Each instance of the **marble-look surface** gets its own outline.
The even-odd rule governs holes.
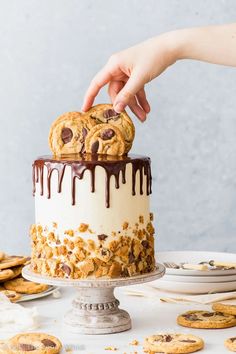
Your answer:
[[[1,147],[0,162],[0,247],[12,253],[29,251],[28,226],[34,221],[33,200],[31,193],[31,163],[36,156],[48,153],[47,140],[48,131],[53,118],[65,111],[79,109],[89,81],[112,53],[161,32],[183,27],[225,23],[235,21],[236,2],[232,0],[181,0],[121,0],[117,1],[105,0],[52,0],[45,2],[33,0],[2,1],[0,15],[0,98],[1,125],[0,134]],[[196,62],[179,62],[148,87],[147,91],[152,107],[147,123],[143,124],[135,121],[137,131],[134,152],[152,156],[154,181],[152,207],[155,214],[159,237],[157,245],[158,249],[186,249],[236,251],[235,235],[236,227],[236,157],[236,121],[235,117],[236,105],[235,95],[236,69],[217,66]],[[108,101],[105,89],[96,102]]]

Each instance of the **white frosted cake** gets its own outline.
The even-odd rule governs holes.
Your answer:
[[[35,201],[36,223],[31,227],[32,247],[32,259],[31,266],[33,271],[55,277],[67,277],[75,279],[91,277],[126,277],[149,272],[153,270],[155,265],[154,252],[154,230],[152,224],[152,216],[149,209],[149,201],[151,190],[151,170],[149,158],[140,156],[117,156],[82,154],[57,157],[41,157],[34,161],[33,168],[33,178]]]

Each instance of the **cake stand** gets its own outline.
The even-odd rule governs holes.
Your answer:
[[[79,280],[69,279],[65,279],[43,276],[34,272],[30,269],[30,265],[24,266],[22,273],[23,277],[34,282],[63,287],[64,286],[69,286],[74,287],[78,290],[78,294],[72,303],[72,308],[65,316],[65,324],[70,327],[71,332],[83,334],[110,334],[125,331],[131,328],[131,320],[128,312],[119,308],[119,301],[114,295],[114,291],[115,287],[138,284],[149,282],[162,277],[165,273],[165,269],[163,265],[157,263],[155,270],[149,273],[144,274],[131,277],[110,279],[85,279]]]

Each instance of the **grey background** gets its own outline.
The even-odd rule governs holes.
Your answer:
[[[48,153],[47,136],[51,122],[58,115],[66,111],[80,109],[83,96],[91,78],[113,53],[159,33],[184,27],[235,22],[236,0],[206,0],[52,0],[48,1],[28,0],[1,0],[0,5],[0,132],[1,151],[0,158],[0,248],[14,253],[29,251],[28,227],[34,220],[33,199],[31,193],[31,163],[36,156]],[[158,232],[157,248],[179,250],[186,249],[236,251],[235,235],[236,227],[236,98],[236,69],[189,61],[179,62],[148,86],[147,90],[152,109],[146,124],[135,121],[137,132],[133,151],[151,156],[153,165],[154,189],[152,200],[152,208],[155,213]],[[108,98],[105,89],[96,102],[106,102]]]

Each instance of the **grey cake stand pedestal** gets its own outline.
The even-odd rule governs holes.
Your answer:
[[[85,279],[81,280],[66,279],[62,279],[40,275],[30,270],[30,265],[25,266],[22,271],[23,277],[29,280],[40,283],[57,286],[69,286],[77,288],[78,294],[72,303],[72,308],[65,316],[65,322],[71,332],[83,334],[110,334],[125,331],[131,328],[131,320],[128,312],[119,308],[119,300],[115,298],[114,293],[115,287],[138,284],[149,282],[162,277],[165,273],[165,269],[163,265],[157,263],[156,268],[153,272],[132,277],[111,279]]]

